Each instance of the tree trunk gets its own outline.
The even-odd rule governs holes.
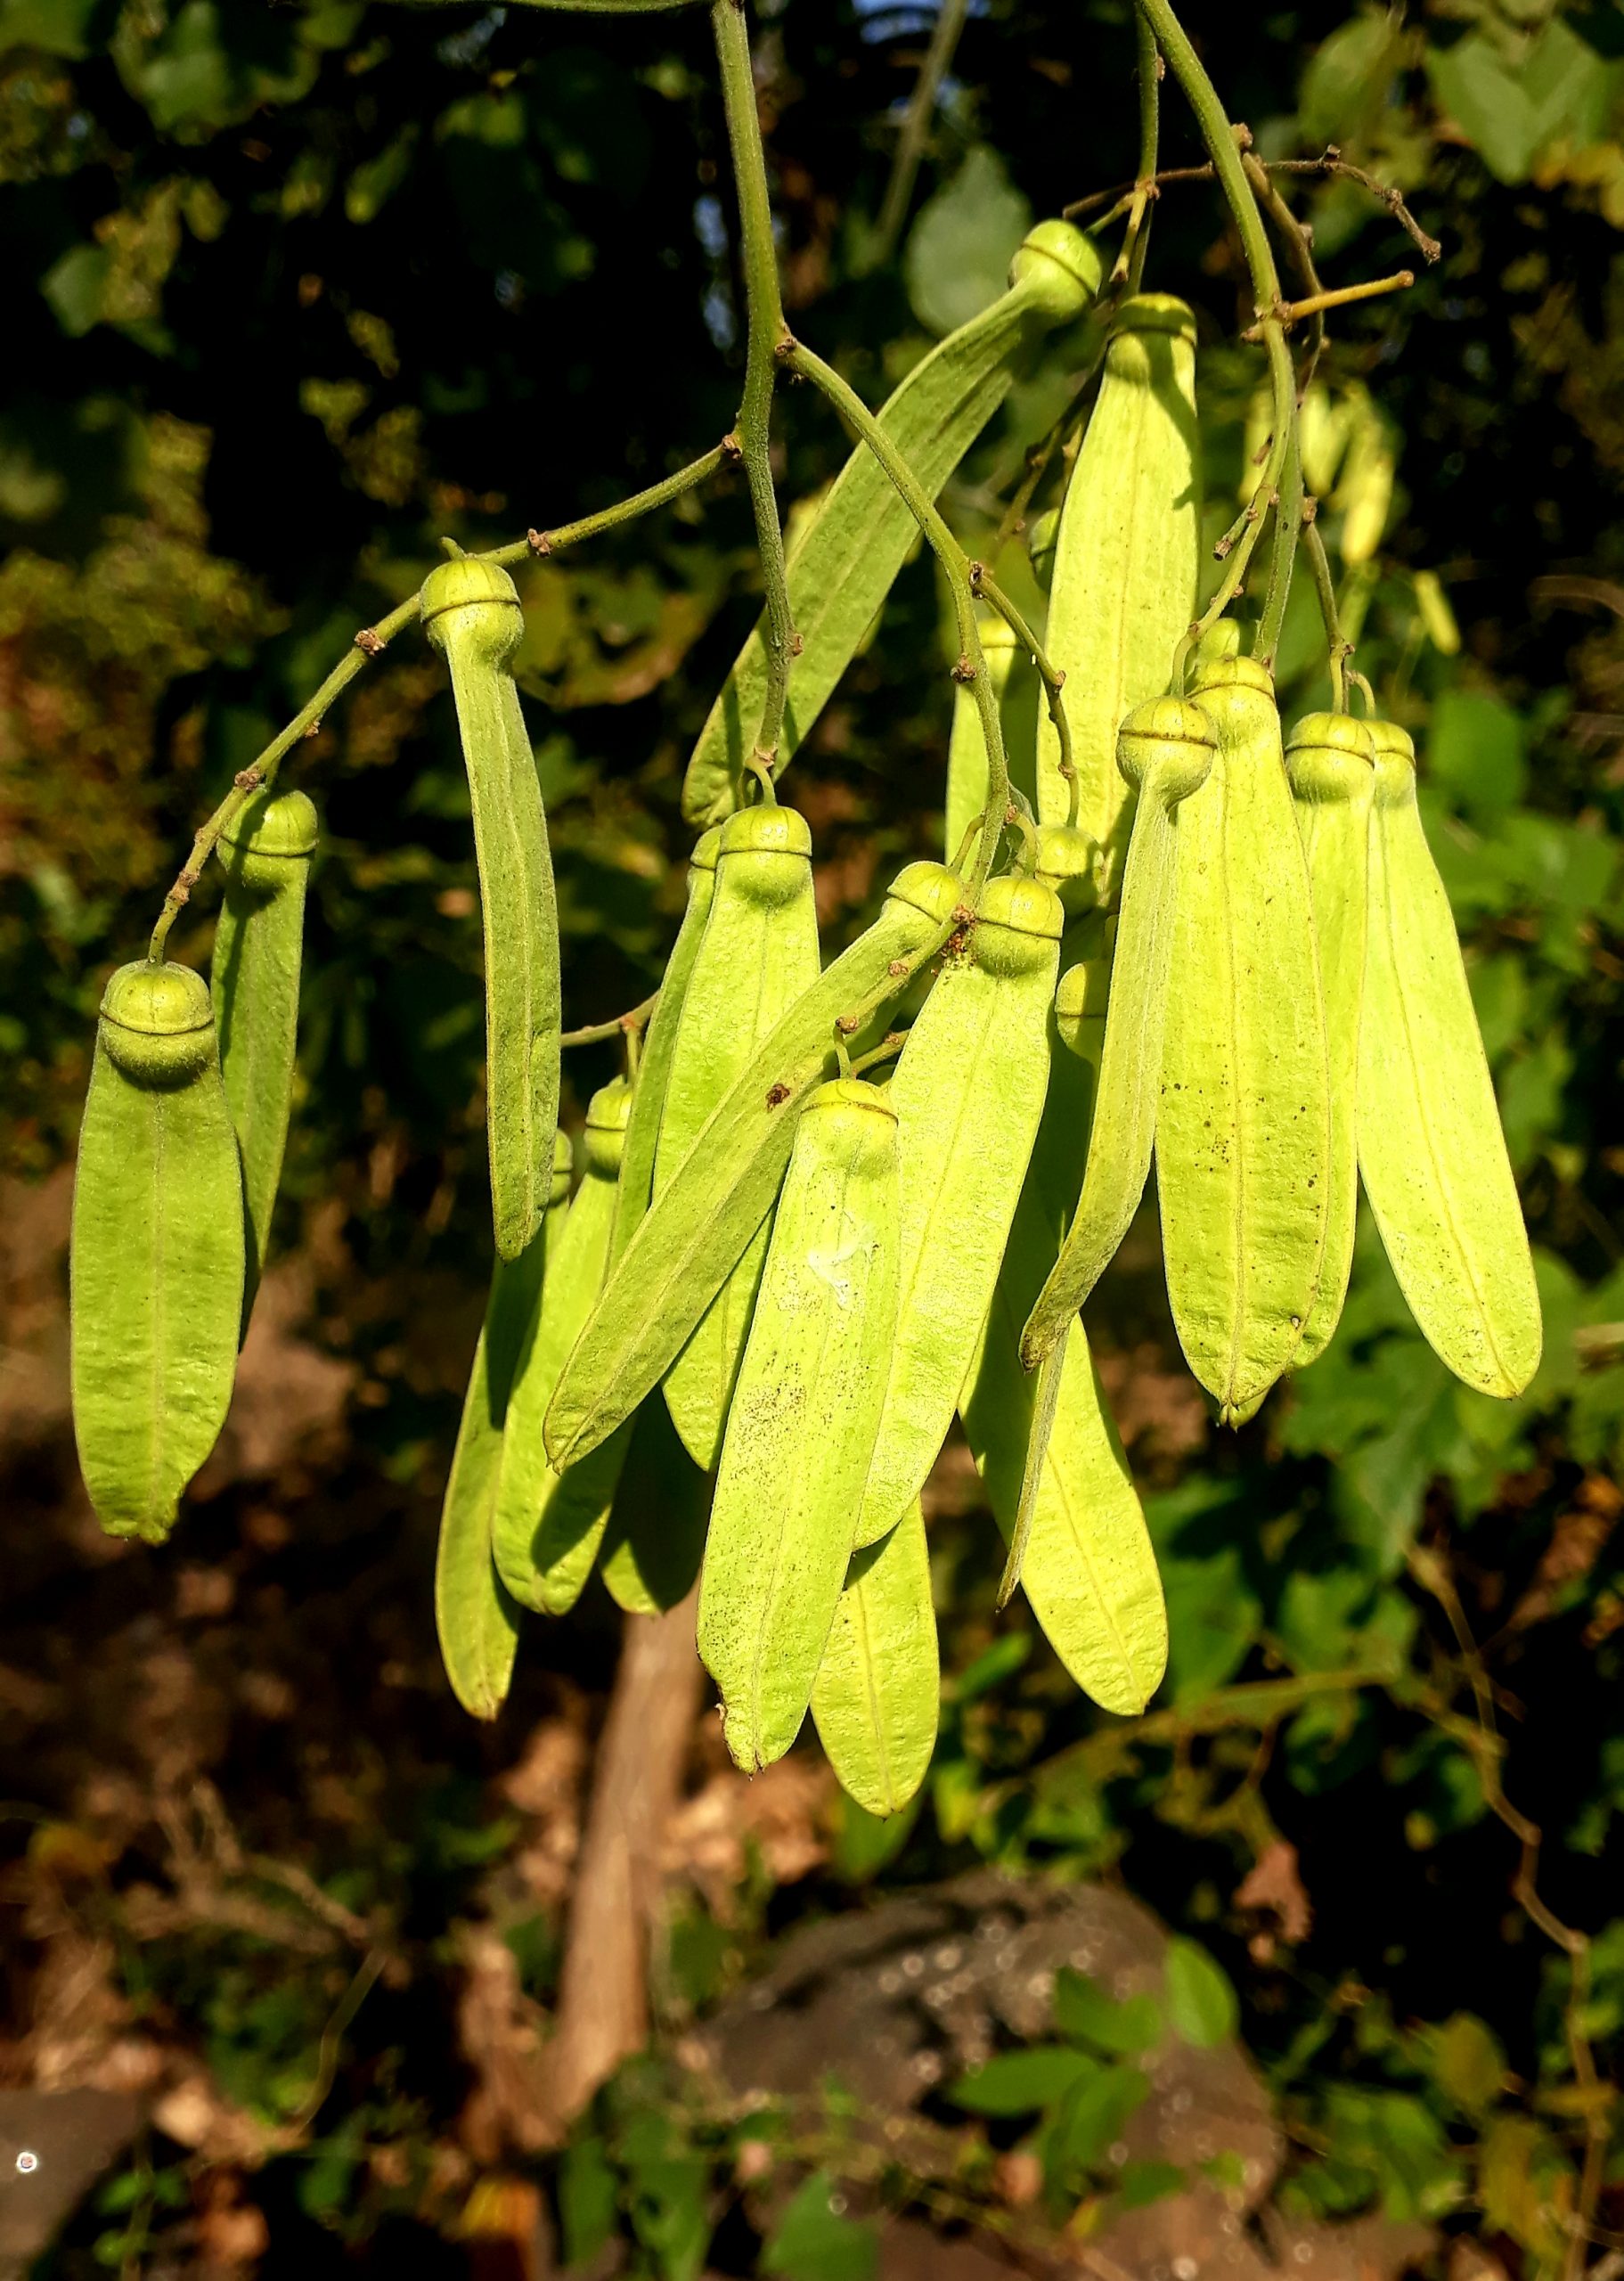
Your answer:
[[[700,1699],[702,1672],[695,1646],[696,1590],[660,1617],[629,1615],[624,1621],[621,1659],[599,1749],[569,1915],[554,2035],[547,2048],[546,2122],[559,2138],[621,2061],[645,2047],[649,2036],[648,1971],[649,1930],[659,1897],[661,1841],[678,1799],[687,1751]]]

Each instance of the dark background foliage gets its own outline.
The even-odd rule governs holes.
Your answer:
[[[169,1552],[102,1544],[82,1503],[63,1418],[62,1239],[69,1158],[100,985],[133,954],[191,830],[356,629],[412,592],[449,534],[466,547],[592,511],[707,447],[731,423],[741,363],[731,207],[704,10],[620,20],[376,0],[0,0],[0,209],[11,271],[0,458],[1,1718],[8,2081],[165,2081],[162,2126],[77,2225],[62,2269],[265,2245],[325,2265],[451,2247],[504,2146],[501,2038],[545,2019],[588,1738],[613,1672],[614,1612],[601,1600],[529,1639],[507,1718],[492,1734],[457,1714],[437,1673],[428,1594],[434,1522],[487,1268],[477,922],[464,789],[441,674],[405,636],[290,764],[321,804],[300,1100],[263,1316],[221,1454]],[[1160,1293],[1153,1214],[1097,1310],[1104,1369],[1165,1562],[1172,1668],[1151,1715],[1126,1730],[1071,1690],[1024,1613],[992,1617],[996,1541],[951,1451],[934,1490],[933,1542],[949,1681],[942,1743],[922,1807],[900,1829],[865,1825],[798,1755],[778,1786],[736,1783],[698,1743],[662,2014],[677,2023],[755,1966],[763,1940],[889,1886],[986,1860],[1117,1876],[1221,1961],[1293,2145],[1285,2194],[1311,2212],[1384,2209],[1474,2235],[1509,2269],[1554,2271],[1587,2113],[1574,2032],[1604,2073],[1624,2015],[1619,836],[1624,830],[1624,12],[1551,0],[1434,0],[1403,17],[1341,4],[1186,12],[1232,113],[1272,158],[1336,145],[1408,197],[1443,247],[1424,270],[1393,218],[1345,181],[1291,185],[1330,282],[1422,270],[1411,292],[1340,314],[1325,369],[1333,403],[1375,406],[1398,492],[1368,560],[1326,511],[1382,701],[1417,731],[1427,821],[1466,941],[1546,1297],[1546,1360],[1511,1404],[1465,1394],[1409,1326],[1376,1247],[1364,1247],[1337,1346],[1239,1436],[1220,1436],[1183,1375]],[[755,27],[789,321],[877,403],[928,343],[992,290],[1024,220],[1123,179],[1135,165],[1130,11],[1120,0],[982,0],[971,9],[897,258],[873,266],[871,229],[934,9],[790,0]],[[529,574],[520,665],[555,832],[569,1019],[610,1015],[657,980],[680,903],[683,759],[757,593],[743,486],[737,479]],[[901,857],[934,851],[951,689],[941,596],[925,560],[910,570],[795,769],[818,843],[820,912],[837,943]],[[1255,355],[1234,236],[1210,187],[1171,186],[1157,209],[1148,282],[1197,307],[1216,532],[1241,474]],[[727,2146],[649,2133],[658,2092],[626,2093],[565,2195],[578,2242],[601,2209],[671,2218],[628,2222],[643,2268],[687,2271],[717,2209]],[[1065,401],[1078,342],[1063,339],[950,490],[966,538],[985,541],[1025,453]],[[1515,1893],[1504,1793],[1538,1826],[1538,1890],[1561,1923],[1593,1936],[1588,2002]],[[846,448],[825,406],[799,390],[780,399],[782,498],[811,495]],[[1306,592],[1293,599],[1283,699],[1297,710],[1322,686]],[[812,2281],[853,2269],[845,2231],[782,2252]],[[576,1057],[568,1114],[611,1072],[608,1049]],[[1171,87],[1163,159],[1199,155]],[[177,930],[183,955],[207,955],[210,900]]]

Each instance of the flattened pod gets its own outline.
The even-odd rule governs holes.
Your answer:
[[[1054,1414],[1020,1569],[1021,1584],[1046,1637],[1073,1679],[1103,1709],[1135,1716],[1154,1694],[1166,1669],[1167,1624],[1160,1579],[1143,1512],[1080,1322],[1072,1322],[1065,1337]],[[1063,1232],[1076,1184],[1075,1165],[1088,1140],[1090,1098],[1103,1039],[1107,962],[1102,921],[1078,934],[1083,955],[1064,975],[1056,1004],[1056,1065],[1046,1108],[986,1323],[959,1404],[967,1437],[999,1526],[1008,1542],[1015,1533],[1039,1384],[1019,1362],[1019,1333]]]
[[[659,1197],[759,1043],[819,976],[820,959],[808,826],[796,810],[767,804],[737,812],[721,828],[714,889],[705,933],[690,977],[669,1071],[656,1156],[654,1193]],[[764,1227],[747,1243],[665,1378],[665,1396],[679,1435],[697,1464],[714,1468],[765,1256]]]
[[[1074,821],[1101,850],[1101,891],[1114,899],[1130,834],[1129,794],[1116,766],[1117,730],[1131,708],[1165,691],[1171,657],[1196,613],[1200,513],[1199,454],[1194,391],[1195,323],[1188,307],[1171,297],[1149,293],[1124,301],[1114,320],[1101,385],[1061,510],[1045,639],[1051,663],[1066,676],[1065,700],[1079,780],[1076,810],[1059,771],[1059,740],[1045,715],[1039,726],[1038,813],[1045,824]]]
[[[1190,1369],[1217,1401],[1226,1424],[1249,1417],[1294,1354],[1317,1292],[1325,1247],[1330,1185],[1330,1117],[1326,1031],[1308,871],[1284,762],[1272,678],[1258,659],[1218,654],[1215,643],[1201,662],[1192,691],[1218,732],[1218,753],[1209,781],[1179,809],[1171,977],[1163,1046],[1155,1153],[1166,1277],[1175,1326]]]
[[[856,1543],[866,1546],[892,1530],[921,1490],[946,1435],[989,1304],[1042,1111],[1049,1072],[1049,1013],[1064,918],[1057,896],[1037,880],[1005,874],[986,883],[967,957],[942,972],[914,1025],[886,1094],[898,1121],[899,1293],[885,1405],[857,1526]]]
[[[1376,779],[1370,838],[1368,947],[1360,1051],[1358,1132],[1359,1170],[1395,1273],[1418,1325],[1436,1353],[1465,1384],[1507,1398],[1524,1390],[1539,1363],[1543,1329],[1528,1241],[1448,897],[1431,854],[1417,808],[1413,748],[1406,733],[1390,724],[1374,722]]]
[[[678,1604],[690,1590],[698,1576],[709,1508],[709,1483],[704,1472],[694,1465],[677,1437],[664,1401],[657,1395],[647,1399],[637,1412],[601,1550],[601,1575],[610,1597],[626,1613],[658,1614]]]
[[[938,1646],[923,1514],[917,1500],[885,1537],[853,1554],[812,1692],[812,1709],[825,1754],[846,1794],[868,1811],[882,1818],[896,1812],[913,1797],[929,1766],[937,1730],[940,1689]]]
[[[961,879],[943,865],[923,863],[908,865],[893,883],[879,918],[790,1008],[739,1076],[618,1262],[560,1378],[547,1418],[547,1445],[555,1462],[575,1459],[607,1436],[660,1381],[747,1242],[771,1212],[789,1157],[799,1102],[829,1068],[836,1031],[853,1036],[903,993],[910,976],[946,942],[964,888]]]
[[[517,1261],[495,1261],[485,1320],[477,1345],[443,1505],[436,1562],[435,1610],[443,1662],[456,1700],[477,1719],[494,1719],[509,1690],[516,1653],[518,1612],[493,1565],[494,1513],[514,1377],[543,1291],[549,1255],[556,1246],[569,1192],[571,1152],[567,1135],[555,1135],[551,1201],[542,1229]]]
[[[943,340],[910,372],[880,411],[879,421],[933,498],[997,410],[1036,347],[1053,330],[1081,315],[1098,289],[1102,266],[1096,245],[1066,222],[1050,219],[1039,224],[1015,255],[1009,292]],[[793,667],[779,752],[780,772],[803,740],[855,653],[917,538],[914,519],[866,446],[857,446],[788,565],[792,618],[804,644]],[[689,764],[682,793],[683,814],[693,823],[718,822],[741,803],[744,764],[758,728],[765,688],[767,655],[763,626],[758,623],[722,689]]]
[[[187,967],[142,961],[118,969],[104,991],[75,1180],[70,1257],[72,1408],[81,1469],[98,1518],[108,1533],[161,1543],[175,1521],[179,1496],[215,1445],[229,1406],[236,1362],[245,1272],[241,1169],[220,1075],[210,995],[201,977]]]
[[[607,1522],[630,1431],[616,1434],[578,1463],[557,1470],[548,1463],[541,1425],[565,1359],[601,1290],[607,1271],[616,1205],[616,1184],[632,1095],[624,1080],[617,1078],[594,1094],[588,1107],[583,1177],[550,1250],[539,1308],[533,1311],[516,1366],[494,1511],[492,1552],[506,1590],[524,1607],[556,1615],[572,1607],[590,1574]]]
[[[305,793],[257,794],[220,840],[227,881],[211,961],[210,982],[224,1090],[241,1152],[248,1235],[248,1304],[265,1261],[286,1141],[292,1095],[305,900],[311,859],[318,838],[316,812]]]
[[[516,1258],[535,1233],[547,1204],[547,1171],[557,1119],[559,1076],[560,984],[556,901],[546,825],[534,756],[509,665],[523,634],[518,593],[507,573],[492,563],[464,556],[437,567],[420,590],[420,614],[431,642],[448,660],[470,792],[484,928],[487,1059],[487,1124],[495,1243],[502,1258]]]
[[[1035,672],[1023,666],[1016,635],[1002,618],[987,613],[978,627],[991,686],[998,702],[1011,786],[1032,805],[1035,797],[1035,759],[1039,686]],[[948,762],[944,846],[947,861],[952,862],[962,846],[970,826],[985,809],[987,791],[987,758],[978,707],[970,684],[955,683]]]
[[[874,1445],[896,1305],[897,1120],[883,1091],[859,1080],[839,1079],[814,1091],[796,1121],[793,1153],[775,1215],[763,1279],[729,1418],[701,1575],[698,1623],[698,1651],[722,1691],[726,1741],[736,1763],[751,1772],[781,1756],[795,1740],[808,1706],[853,1551],[857,1510]]]
[[[1326,1243],[1318,1290],[1292,1364],[1298,1369],[1312,1362],[1329,1343],[1340,1319],[1351,1271],[1358,1201],[1357,1109],[1359,1045],[1366,962],[1369,827],[1375,781],[1375,750],[1368,727],[1344,713],[1305,715],[1286,743],[1285,762],[1308,865],[1326,1029],[1331,1147]]]
[[[1201,708],[1183,699],[1162,698],[1136,707],[1122,724],[1118,744],[1119,767],[1138,794],[1123,877],[1092,1132],[1080,1198],[1058,1257],[1032,1311],[1021,1340],[1021,1360],[1029,1369],[1041,1361],[1078,1312],[1127,1231],[1144,1190],[1155,1135],[1176,892],[1176,807],[1205,781],[1213,762],[1216,734]]]
[[[661,982],[657,1005],[644,1036],[623,1152],[610,1249],[611,1262],[617,1259],[651,1202],[658,1137],[671,1064],[689,979],[703,937],[713,898],[720,832],[714,827],[703,834],[690,855],[684,915]]]

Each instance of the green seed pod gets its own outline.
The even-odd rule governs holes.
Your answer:
[[[899,1296],[885,1406],[857,1525],[856,1543],[865,1546],[890,1532],[919,1492],[942,1446],[983,1322],[1041,1115],[1049,1070],[1049,1024],[1063,918],[1058,898],[1036,880],[1008,873],[987,882],[967,958],[944,968],[914,1026],[887,1092],[899,1125]]]
[[[1049,593],[1052,588],[1060,518],[1058,509],[1049,509],[1037,517],[1030,525],[1027,536],[1027,552],[1034,577],[1044,594]]]
[[[1065,706],[1078,775],[1076,808],[1059,770],[1060,743],[1046,716],[1039,729],[1038,814],[1043,823],[1075,821],[1100,850],[1100,893],[1114,900],[1128,841],[1130,801],[1115,763],[1119,726],[1132,707],[1165,690],[1173,650],[1196,612],[1200,511],[1199,458],[1194,394],[1195,319],[1182,302],[1154,293],[1130,298],[1116,314],[1098,395],[1062,506],[1046,635],[1049,660],[1065,677]]]
[[[1035,795],[1035,761],[1040,683],[1005,620],[987,614],[978,627],[991,688],[998,703],[1011,788],[1032,804]],[[958,682],[955,685],[948,761],[944,847],[949,863],[956,859],[971,825],[986,807],[988,782],[986,754],[979,711],[971,684]]]
[[[1038,827],[1034,876],[1056,893],[1068,919],[1075,918],[1092,909],[1097,902],[1100,852],[1084,831],[1072,825],[1050,824]]]
[[[1179,811],[1171,973],[1163,1045],[1155,1150],[1166,1277],[1175,1326],[1190,1369],[1215,1398],[1225,1423],[1250,1413],[1294,1355],[1319,1284],[1330,1192],[1330,1104],[1326,1039],[1308,868],[1285,771],[1272,677],[1256,658],[1221,655],[1203,662],[1192,689],[1219,735],[1211,779]]]
[[[509,1690],[516,1655],[518,1609],[499,1578],[494,1561],[494,1520],[513,1382],[541,1298],[551,1255],[557,1245],[568,1200],[572,1157],[567,1135],[555,1133],[549,1207],[541,1230],[517,1261],[495,1260],[483,1329],[477,1345],[442,1509],[436,1564],[435,1610],[443,1662],[455,1698],[473,1717],[494,1720]]]
[[[999,409],[1015,380],[1028,370],[1048,333],[1083,313],[1098,288],[1102,263],[1094,243],[1066,222],[1041,223],[1015,256],[1010,291],[943,340],[913,368],[881,409],[879,421],[933,498]],[[794,552],[787,570],[792,616],[803,645],[793,667],[779,749],[780,773],[798,747],[856,652],[916,541],[918,526],[868,446],[858,445]],[[745,767],[760,720],[768,673],[764,625],[758,622],[714,706],[689,764],[682,793],[682,813],[694,824],[717,822],[742,803]]]
[[[813,1091],[797,1119],[793,1152],[773,1221],[766,1267],[726,1430],[701,1578],[698,1620],[698,1651],[722,1692],[726,1741],[736,1763],[751,1772],[781,1756],[796,1739],[808,1706],[853,1551],[855,1519],[878,1425],[897,1301],[897,1119],[883,1091],[858,1080],[838,1079]]]
[[[1325,1250],[1318,1289],[1293,1359],[1294,1369],[1311,1363],[1329,1343],[1341,1315],[1351,1266],[1358,1201],[1357,1108],[1359,1034],[1366,962],[1369,826],[1375,781],[1375,749],[1368,727],[1346,714],[1310,714],[1297,724],[1285,747],[1285,760],[1309,871],[1326,1029],[1331,1149]]]
[[[654,1194],[657,1200],[762,1039],[819,976],[820,956],[807,824],[794,809],[769,805],[738,811],[722,827],[713,905],[690,978],[670,1067],[656,1157]],[[664,1382],[665,1399],[680,1436],[697,1465],[713,1469],[767,1250],[765,1227],[746,1247]]]
[[[812,1708],[823,1749],[843,1788],[863,1810],[882,1818],[898,1811],[914,1796],[929,1766],[937,1731],[940,1689],[938,1646],[923,1513],[917,1500],[885,1537],[853,1555],[812,1692]]]
[[[1167,1661],[1167,1626],[1160,1581],[1144,1517],[1080,1323],[1072,1322],[1060,1347],[1055,1405],[1016,1573],[1040,1624],[1068,1672],[1102,1708],[1136,1716],[1159,1686]],[[1021,1368],[1018,1339],[1074,1206],[1078,1164],[1088,1150],[1094,1071],[1060,1042],[1058,993],[1049,1097],[986,1321],[959,1400],[966,1435],[1000,1532],[1014,1549],[1040,1383]],[[1104,1004],[1109,971],[1103,920],[1086,921],[1067,938],[1066,954],[1079,954],[1061,983],[1066,1000],[1081,1008]],[[1101,1019],[1090,1010],[1081,1018],[1090,1026]]]
[[[1081,1197],[1059,1255],[1031,1313],[1021,1341],[1021,1358],[1029,1369],[1042,1361],[1073,1320],[1124,1237],[1144,1191],[1155,1136],[1176,895],[1177,807],[1206,781],[1216,751],[1216,732],[1199,705],[1171,697],[1149,700],[1130,712],[1119,735],[1119,767],[1138,795],[1122,883],[1092,1132]]]
[[[610,1251],[611,1263],[617,1259],[651,1203],[658,1138],[672,1059],[688,985],[705,930],[714,893],[720,831],[714,827],[704,832],[690,855],[684,915],[661,982],[657,1002],[644,1036],[630,1118],[626,1130]]]
[[[1542,1343],[1541,1314],[1528,1241],[1448,896],[1432,856],[1416,805],[1413,748],[1407,734],[1389,723],[1373,722],[1376,776],[1370,837],[1368,934],[1359,1064],[1358,1128],[1359,1170],[1390,1260],[1416,1322],[1440,1358],[1467,1385],[1503,1398],[1523,1392],[1538,1365]]]
[[[618,1607],[627,1613],[651,1615],[664,1612],[685,1598],[698,1576],[709,1511],[709,1484],[704,1472],[694,1465],[678,1438],[663,1399],[648,1398],[638,1410],[601,1549],[600,1568],[604,1585]]]
[[[946,943],[963,891],[963,881],[944,865],[916,862],[894,879],[878,920],[788,1010],[740,1075],[706,1126],[703,1149],[691,1149],[633,1237],[566,1365],[546,1418],[547,1447],[554,1463],[576,1459],[615,1429],[662,1379],[725,1278],[772,1209],[788,1161],[799,1103],[833,1064],[836,1033],[854,1039],[902,993],[913,974]]]
[[[516,1258],[535,1233],[547,1205],[547,1169],[559,1108],[560,994],[557,912],[548,835],[532,749],[510,666],[523,634],[518,593],[507,573],[494,564],[465,556],[438,566],[423,584],[420,610],[431,643],[444,653],[449,666],[470,793],[484,928],[487,1057],[487,1124],[495,1243],[502,1258]]]
[[[106,985],[80,1139],[71,1230],[71,1377],[74,1424],[82,1472],[97,1517],[108,1533],[162,1542],[174,1523],[180,1494],[209,1454],[226,1417],[235,1369],[245,1271],[241,1172],[219,1069],[210,997],[202,977],[184,966],[139,961],[119,968]]]
[[[211,962],[210,982],[224,1090],[241,1150],[248,1231],[248,1305],[264,1264],[285,1146],[292,1097],[305,898],[317,831],[316,811],[302,791],[261,793],[250,800],[220,840],[227,882]]]
[[[557,1470],[548,1463],[541,1425],[564,1362],[600,1292],[608,1269],[618,1173],[633,1093],[619,1077],[594,1094],[588,1108],[583,1179],[549,1253],[539,1306],[533,1313],[516,1367],[493,1517],[493,1555],[501,1581],[521,1606],[554,1615],[568,1611],[583,1590],[597,1557],[630,1433],[616,1433],[579,1463]]]

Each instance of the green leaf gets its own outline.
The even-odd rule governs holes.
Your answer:
[[[1227,1974],[1205,1950],[1192,1941],[1176,1936],[1169,1942],[1165,1965],[1165,1997],[1169,2015],[1176,2032],[1187,2043],[1198,2048],[1212,2048],[1235,2034],[1238,2022],[1238,2003]]]
[[[1150,2091],[1149,2078],[1137,2068],[1119,2064],[1101,2071],[1091,2080],[1077,2084],[1067,2096],[1057,2116],[1050,2149],[1054,2165],[1062,2178],[1067,2171],[1096,2170],[1102,2165],[1130,2118]]]
[[[1485,2113],[1498,2099],[1506,2078],[1506,2056],[1498,2041],[1483,2022],[1475,2015],[1459,2011],[1428,2034],[1432,2072],[1440,2088],[1461,2110],[1474,2117]]]
[[[1367,12],[1338,28],[1318,47],[1302,77],[1299,100],[1299,121],[1304,140],[1315,145],[1343,141],[1357,130],[1378,94],[1388,65],[1396,52],[1395,20],[1385,10]]]
[[[1125,2055],[1147,2049],[1160,2038],[1163,2023],[1161,2006],[1147,1991],[1120,2000],[1112,1999],[1094,1980],[1065,1966],[1057,1974],[1054,2019],[1062,2034],[1111,2055]]]
[[[1448,690],[1440,696],[1434,709],[1425,750],[1425,770],[1432,783],[1448,791],[1452,804],[1479,824],[1489,826],[1522,801],[1527,789],[1526,739],[1522,720],[1503,699],[1482,691]]]
[[[597,2256],[614,2231],[617,2202],[617,2182],[602,2138],[595,2135],[569,2143],[560,2159],[558,2176],[558,2195],[566,2264],[572,2267],[587,2263]]]
[[[106,248],[84,243],[66,251],[41,279],[40,290],[65,333],[77,339],[88,332],[102,317],[105,289],[111,268],[111,255]]]
[[[1068,2046],[1035,2046],[1001,2055],[961,2077],[945,2094],[951,2103],[969,2112],[992,2117],[1009,2117],[1036,2112],[1051,2105],[1076,2086],[1101,2073],[1098,2061]]]
[[[875,2227],[844,2216],[837,2188],[826,2172],[813,2172],[789,2202],[759,2256],[759,2271],[786,2277],[786,2281],[872,2281],[878,2266],[878,2242]]]
[[[923,206],[909,238],[903,264],[910,301],[919,321],[938,335],[945,335],[976,316],[1005,291],[1009,263],[1030,224],[1032,211],[1024,197],[1010,184],[1000,157],[990,149],[980,144],[971,149],[955,177]]]

